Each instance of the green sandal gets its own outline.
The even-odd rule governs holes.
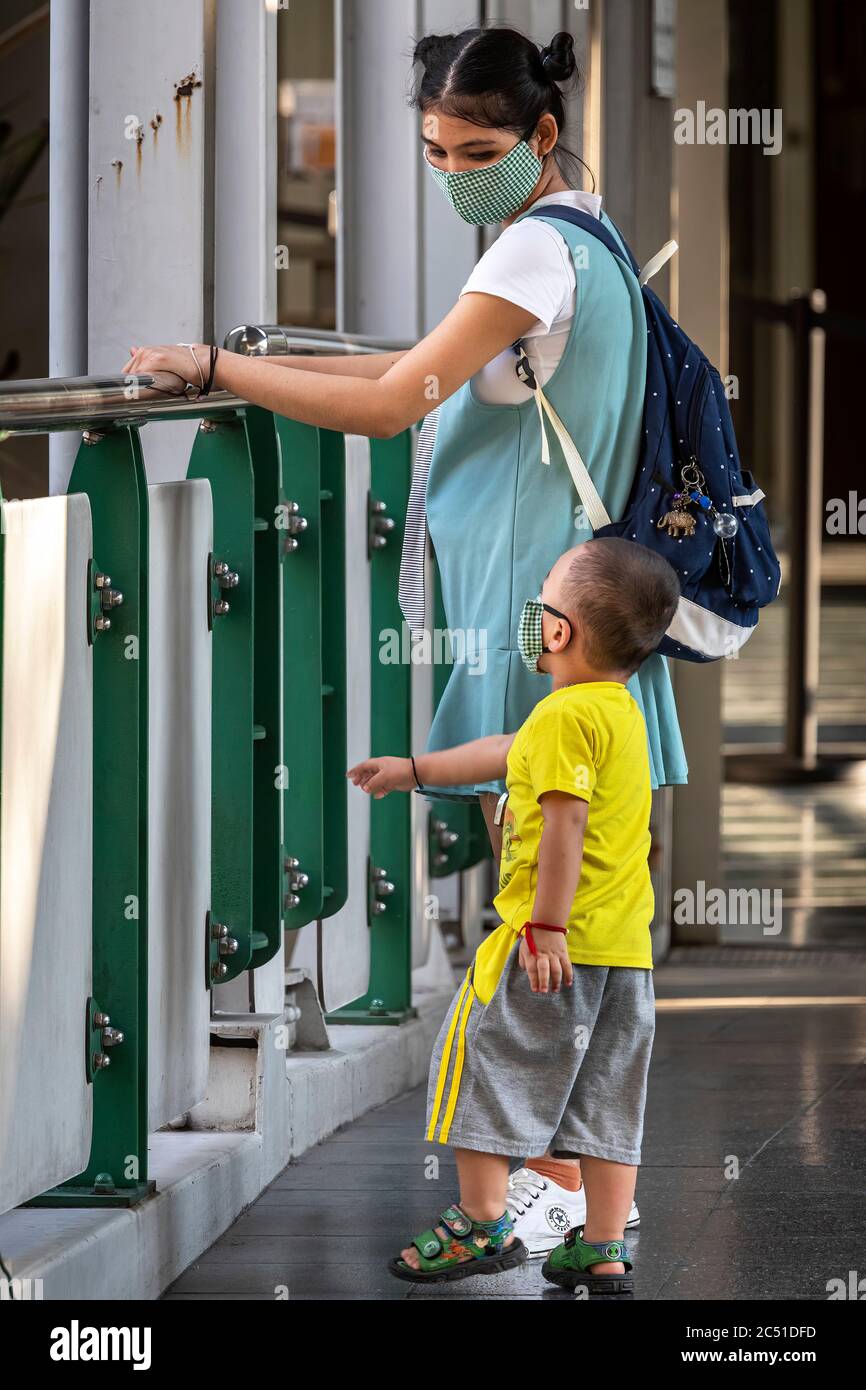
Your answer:
[[[456,1204],[447,1209],[436,1223],[450,1233],[442,1240],[433,1228],[424,1231],[412,1241],[420,1256],[419,1269],[414,1269],[398,1256],[389,1261],[388,1270],[398,1278],[408,1281],[437,1283],[461,1279],[477,1274],[495,1274],[522,1264],[529,1256],[523,1241],[516,1239],[505,1248],[504,1242],[514,1227],[509,1211],[493,1222],[472,1221]]]
[[[624,1241],[587,1242],[582,1239],[583,1226],[570,1228],[563,1243],[553,1249],[542,1267],[542,1274],[549,1281],[572,1291],[584,1286],[590,1294],[620,1294],[633,1292],[633,1281],[629,1273],[633,1267]],[[600,1262],[623,1262],[625,1274],[609,1273],[595,1274],[589,1271],[589,1266]]]

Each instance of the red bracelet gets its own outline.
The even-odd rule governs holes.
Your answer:
[[[526,922],[521,930],[521,934],[525,933],[528,946],[531,954],[536,955],[538,954],[532,933],[532,928],[561,933],[567,935],[568,927],[556,926],[547,924],[540,922]]]

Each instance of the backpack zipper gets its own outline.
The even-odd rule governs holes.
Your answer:
[[[705,404],[710,382],[710,372],[706,364],[702,364],[703,376],[701,382],[695,389],[689,408],[687,423],[687,439],[691,452],[689,461],[698,465],[702,430],[702,426],[697,438],[695,436],[697,422],[701,415]]]

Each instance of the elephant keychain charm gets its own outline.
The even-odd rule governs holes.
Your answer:
[[[681,490],[672,495],[672,509],[663,516],[657,524],[657,529],[664,529],[672,538],[691,537],[696,531],[696,519],[686,509],[693,504],[707,514],[711,519],[714,532],[721,539],[723,551],[725,540],[733,538],[738,529],[738,521],[733,515],[719,512],[706,492],[704,475],[694,459],[681,470]]]
[[[696,526],[695,518],[685,510],[692,502],[687,492],[678,492],[673,495],[672,502],[672,509],[665,514],[657,523],[657,529],[665,529],[668,535],[674,538],[689,537],[694,534]]]

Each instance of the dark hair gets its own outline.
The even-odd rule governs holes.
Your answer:
[[[633,673],[657,647],[674,617],[681,593],[679,580],[672,566],[658,553],[638,543],[614,537],[600,537],[580,545],[564,579],[563,596],[565,612],[573,614],[578,624],[587,658],[595,669],[623,669]]]
[[[549,44],[540,48],[529,38],[513,28],[492,26],[468,29],[456,34],[426,36],[416,43],[412,62],[424,68],[414,84],[410,104],[423,112],[434,106],[446,114],[485,127],[512,131],[524,140],[532,136],[543,114],[553,114],[561,136],[566,124],[566,109],[560,84],[570,82],[577,72],[573,35],[563,31],[556,33]],[[568,177],[561,163],[562,155],[589,169],[581,158],[563,146],[560,139],[551,151],[563,176]],[[595,190],[595,175],[589,170],[592,181]]]

